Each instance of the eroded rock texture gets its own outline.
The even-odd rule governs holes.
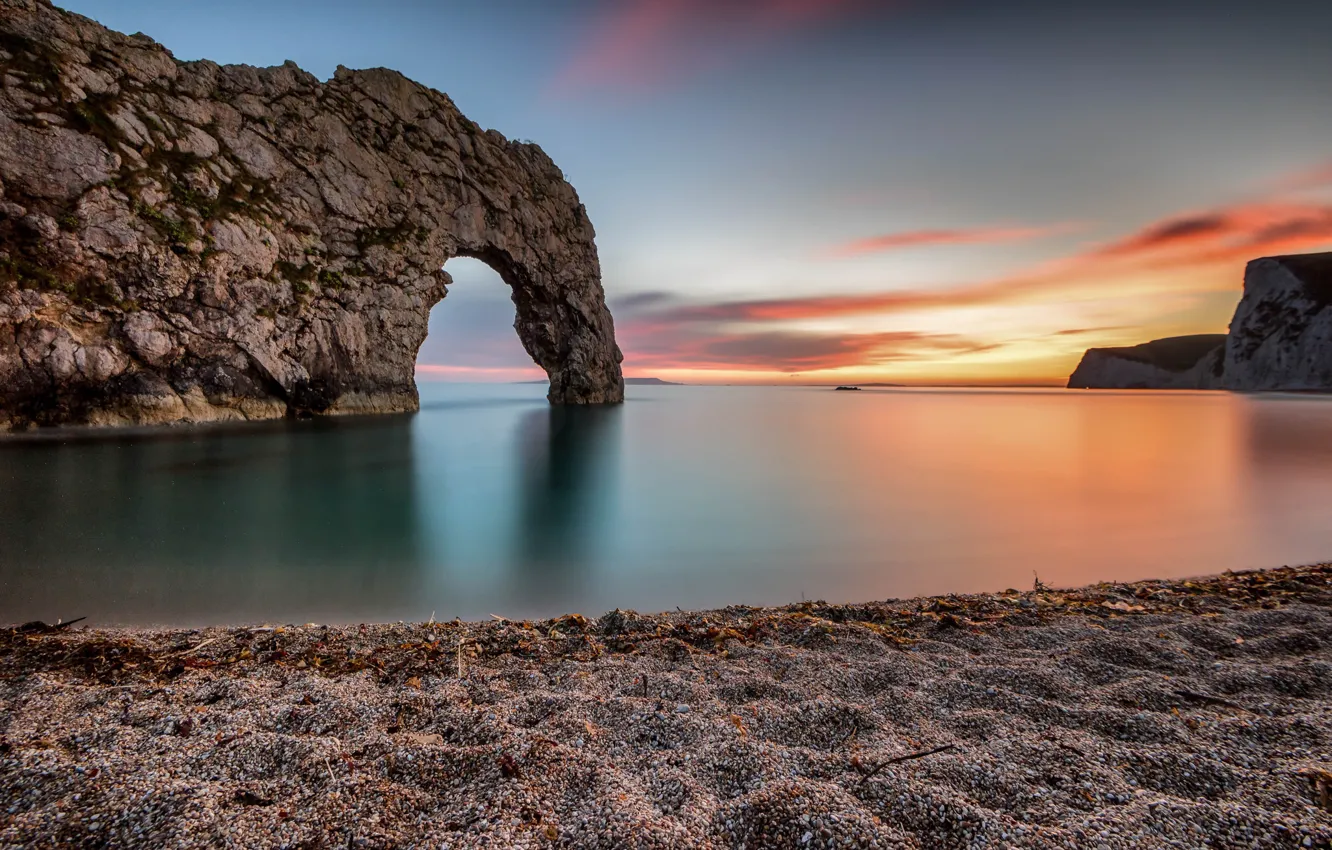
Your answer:
[[[1247,264],[1243,297],[1232,321],[1225,354],[1224,387],[1239,390],[1332,390],[1332,254],[1323,253],[1259,259]]]
[[[1077,388],[1226,389],[1238,391],[1332,391],[1332,253],[1259,258],[1246,266],[1243,295],[1226,335],[1204,335],[1160,340],[1129,348],[1090,349],[1070,378],[1069,386]]]
[[[609,403],[623,400],[620,358],[602,289],[593,228],[574,190],[540,148],[479,129],[446,96],[384,69],[339,72],[325,84],[291,64],[268,69],[180,61],[144,35],[124,36],[38,0],[0,0],[0,429],[49,424],[137,424],[267,418],[306,413],[399,412],[418,408],[413,362],[427,331],[428,314],[451,280],[440,268],[451,256],[475,256],[495,268],[513,290],[517,331],[529,354],[551,375],[550,399],[554,403]]]

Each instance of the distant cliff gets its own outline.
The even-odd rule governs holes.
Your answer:
[[[1069,388],[1195,389],[1332,391],[1332,308],[1332,253],[1257,258],[1246,267],[1243,296],[1226,335],[1204,335],[1168,338],[1133,347],[1089,349],[1070,378]]]
[[[1220,378],[1227,336],[1223,334],[1212,334],[1166,338],[1131,347],[1113,348],[1095,348],[1088,350],[1069,380],[1069,388],[1143,388],[1166,389],[1215,389]]]

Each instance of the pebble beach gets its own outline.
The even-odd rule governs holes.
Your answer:
[[[621,611],[551,620],[325,626],[316,623],[163,631],[33,623],[0,629],[0,847],[974,848],[1332,847],[1332,566],[1322,565],[1168,581],[1027,590],[846,605],[819,604],[644,615]]]

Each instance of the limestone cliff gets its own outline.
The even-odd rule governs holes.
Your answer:
[[[1265,258],[1252,261],[1246,268],[1244,293],[1231,324],[1225,355],[1223,387],[1238,390],[1332,390],[1332,302],[1332,253]]]
[[[39,0],[0,0],[0,429],[49,424],[134,424],[417,409],[414,364],[432,306],[444,297],[450,278],[440,268],[452,256],[476,257],[494,267],[513,290],[517,331],[527,351],[551,376],[549,399],[557,404],[621,402],[620,357],[604,298],[592,225],[574,190],[540,148],[479,129],[446,96],[388,70],[339,71],[325,83],[291,64],[269,69],[179,61],[145,35],[125,36]]]
[[[1131,347],[1089,349],[1068,382],[1069,388],[1144,388],[1167,389],[1210,389],[1215,387],[1219,378],[1226,337],[1220,334],[1167,338]]]
[[[1239,391],[1332,391],[1332,279],[1332,253],[1260,258],[1246,266],[1243,295],[1226,335],[1207,335],[1160,340],[1131,348],[1089,349],[1068,382],[1071,388],[1224,389]]]

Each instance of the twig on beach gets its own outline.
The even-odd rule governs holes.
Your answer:
[[[1176,695],[1208,705],[1214,705],[1226,707],[1245,712],[1250,710],[1237,703],[1221,698],[1205,694],[1183,689],[1174,689]]]
[[[221,638],[211,638],[191,647],[169,654],[168,657],[192,653],[205,646],[214,643]]]
[[[916,752],[890,759],[882,764],[885,766],[921,758],[940,753],[953,750],[958,746],[954,744],[950,744],[928,750]]]
[[[464,657],[463,650],[464,646],[475,644],[474,640],[460,638],[457,648],[457,662],[458,678],[461,679],[464,677]]]
[[[887,767],[896,764],[929,756],[936,754],[953,750],[957,748],[957,744],[950,744],[927,750],[915,752],[886,760],[867,772],[862,771],[860,783],[863,784]],[[861,766],[858,759],[854,759],[852,764],[861,770]]]
[[[837,744],[837,748],[839,749],[855,738],[859,731],[860,727],[858,719],[853,718],[851,728],[842,738]]]

